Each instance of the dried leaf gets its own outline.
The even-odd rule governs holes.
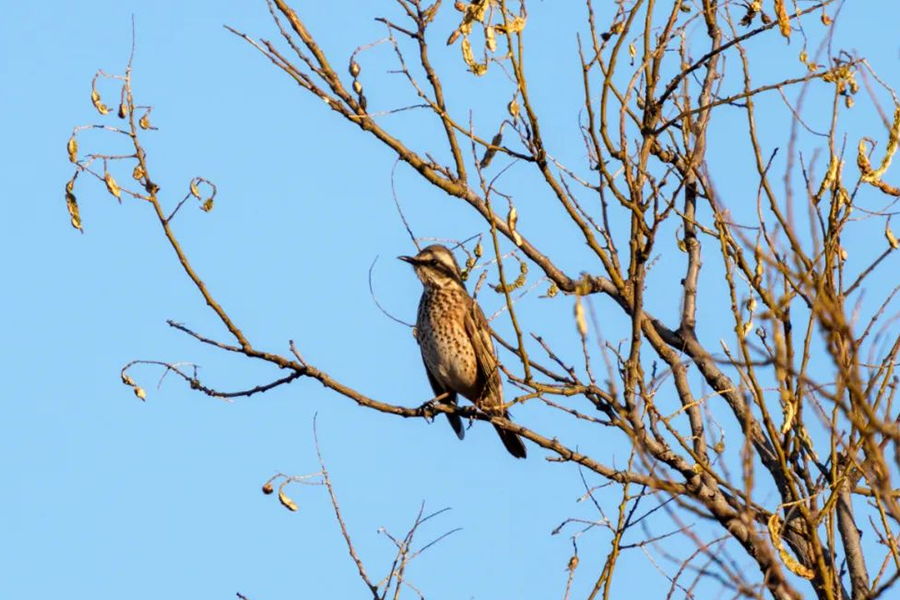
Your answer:
[[[66,187],[66,202],[68,213],[69,211],[71,226],[83,232],[83,229],[78,206],[76,198],[70,189],[72,181]]]
[[[774,0],[774,5],[780,31],[785,38],[790,39],[791,29],[790,20],[786,9],[784,0]]]
[[[146,393],[142,387],[138,386],[134,386],[133,389],[134,393],[137,397],[143,401],[146,399]]]
[[[191,180],[189,187],[191,195],[199,200],[201,197],[199,189],[197,185],[196,180]]]
[[[99,92],[95,89],[93,89],[91,95],[91,100],[93,105],[100,114],[103,115],[107,114],[109,111],[108,107],[102,103],[101,98]]]
[[[144,177],[145,173],[143,169],[139,163],[134,168],[132,173],[132,177],[136,180],[140,180]]]
[[[211,211],[213,207],[214,201],[213,197],[208,197],[203,203],[200,207],[203,211],[207,212]]]
[[[768,521],[768,529],[773,546],[778,550],[783,562],[788,569],[795,574],[806,579],[812,579],[815,573],[807,567],[801,564],[792,556],[788,552],[785,548],[781,539],[780,534],[781,524],[777,513],[773,512]]]
[[[67,145],[67,149],[68,155],[70,162],[75,163],[77,162],[77,156],[78,146],[77,141],[74,134],[68,139]]]
[[[279,489],[278,497],[281,504],[291,511],[298,511],[299,509],[298,505],[289,497],[284,493],[283,489]]]
[[[893,233],[888,222],[885,228],[885,235],[892,249],[896,249],[900,248],[900,243]]]
[[[112,175],[107,171],[104,175],[104,179],[107,188],[110,193],[114,196],[121,201],[121,191],[120,187]]]
[[[149,113],[145,113],[139,120],[139,126],[143,129],[150,129],[151,126],[149,118]]]
[[[514,99],[508,103],[507,108],[509,115],[515,119],[519,114],[519,106],[516,100]]]
[[[577,296],[574,308],[574,314],[577,328],[580,336],[582,337],[586,337],[588,332],[587,322],[586,321],[584,308],[582,304],[580,296]]]
[[[488,50],[492,52],[496,52],[496,45],[495,28],[491,26],[485,28],[485,44]]]

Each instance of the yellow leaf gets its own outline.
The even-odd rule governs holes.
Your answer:
[[[132,176],[135,180],[139,180],[143,178],[145,174],[143,169],[139,163],[133,168]]]
[[[585,312],[580,297],[576,297],[574,312],[577,328],[580,336],[585,337],[588,332],[587,321],[586,323]]]
[[[634,43],[630,43],[628,47],[628,51],[631,58],[635,57],[637,52],[636,47]]]
[[[67,210],[69,211],[71,225],[80,231],[83,231],[79,210],[75,196],[69,189],[69,184],[67,184],[66,197]]]
[[[885,229],[885,235],[892,249],[896,249],[900,248],[900,243],[893,233],[888,222]]]
[[[476,258],[480,258],[483,254],[483,247],[480,241],[476,244],[476,245],[474,249],[474,254]]]
[[[120,188],[118,184],[112,175],[108,171],[104,175],[104,179],[107,188],[110,193],[118,199],[121,200],[121,192]]]
[[[791,32],[790,20],[786,9],[784,0],[774,0],[775,11],[779,26],[780,31],[785,38],[789,39]]]
[[[780,532],[780,520],[777,514],[773,512],[772,516],[768,519],[768,529],[772,543],[778,551],[785,565],[790,571],[799,576],[811,580],[814,576],[814,572],[807,567],[801,564],[792,556],[788,552],[785,548],[781,539]]]
[[[519,106],[515,99],[514,99],[509,102],[507,106],[508,112],[514,119],[518,116],[519,112]]]
[[[490,26],[485,28],[485,42],[487,49],[492,52],[496,51],[496,45],[495,28]]]
[[[211,197],[204,201],[205,202],[201,205],[200,209],[206,212],[207,212],[211,211],[213,207],[214,201],[212,197]]]
[[[91,93],[91,100],[93,105],[100,114],[103,115],[107,114],[109,111],[108,107],[102,103],[100,95],[94,88]]]
[[[151,127],[149,118],[149,114],[144,114],[139,120],[139,126],[143,129],[148,129]]]
[[[77,156],[78,146],[77,141],[74,134],[68,139],[67,148],[68,155],[70,162],[75,163],[77,162]]]
[[[296,511],[300,509],[295,502],[285,494],[283,490],[279,488],[279,495],[278,493],[279,500],[283,506],[292,511]]]
[[[196,198],[199,199],[201,198],[198,186],[197,185],[195,180],[191,180],[189,187],[190,189],[190,194]]]
[[[517,210],[515,206],[512,206],[507,216],[507,224],[509,229],[513,231],[516,227],[517,221]]]
[[[134,386],[133,391],[134,389],[134,393],[139,399],[143,400],[142,401],[146,399],[146,394],[144,390],[144,389],[139,386]]]

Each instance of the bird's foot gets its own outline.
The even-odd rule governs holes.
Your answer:
[[[426,421],[431,422],[433,421],[436,413],[435,406],[438,400],[432,399],[420,405],[419,410],[420,414],[424,417]]]

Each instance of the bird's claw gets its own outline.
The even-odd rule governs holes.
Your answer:
[[[433,421],[436,413],[435,408],[436,400],[432,399],[422,404],[419,408],[420,413],[422,414],[426,421],[431,422]]]

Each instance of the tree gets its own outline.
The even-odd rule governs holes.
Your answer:
[[[219,339],[172,320],[168,325],[215,349],[273,365],[281,376],[238,391],[224,391],[173,361],[134,360],[123,367],[121,380],[145,398],[132,372],[134,365],[156,364],[209,397],[243,398],[308,378],[371,411],[420,420],[451,411],[516,433],[560,463],[573,463],[616,488],[619,499],[601,498],[585,478],[585,493],[602,516],[574,533],[566,597],[575,578],[589,579],[587,598],[609,597],[617,562],[625,549],[652,546],[676,563],[669,592],[692,597],[698,585],[718,585],[739,597],[876,599],[900,578],[897,528],[900,512],[894,481],[900,462],[895,366],[900,342],[891,312],[897,288],[878,280],[899,244],[889,222],[899,192],[887,172],[900,140],[900,100],[864,58],[832,47],[832,32],[842,4],[675,2],[661,7],[652,1],[617,2],[612,13],[587,1],[578,39],[579,80],[560,83],[559,93],[579,92],[577,153],[546,126],[525,54],[530,30],[541,27],[520,1],[484,0],[453,5],[397,0],[391,14],[380,18],[386,37],[357,47],[345,62],[320,44],[297,10],[279,0],[268,4],[282,41],[277,44],[228,27],[306,91],[320,98],[331,115],[368,133],[420,179],[481,218],[481,231],[459,244],[473,293],[499,295],[503,307],[492,323],[500,345],[509,406],[522,412],[516,422],[468,408],[425,402],[417,407],[370,396],[332,376],[328,367],[307,361],[292,341],[286,351],[259,348],[209,290],[180,243],[172,223],[192,198],[211,211],[217,189],[211,180],[195,177],[181,200],[161,195],[142,141],[151,110],[133,98],[131,62],[121,77],[98,72],[91,101],[102,116],[110,112],[98,92],[103,77],[122,82],[118,114],[125,126],[100,126],[125,135],[134,147],[126,155],[78,154],[77,127],[67,147],[76,172],[65,191],[73,226],[82,228],[74,184],[83,173],[103,182],[110,195],[148,202],[185,275],[228,332]],[[599,524],[612,532],[611,547],[598,569],[579,569],[578,537]],[[763,64],[755,57],[763,43],[803,39],[800,63]],[[882,130],[847,129],[862,80]],[[446,88],[441,43],[460,48],[462,59],[444,69],[466,69],[473,77],[464,91]],[[402,589],[402,571],[392,567],[385,583],[370,582],[345,528],[341,530],[373,597]],[[395,131],[391,118],[399,115],[437,131],[421,149]],[[598,435],[627,439],[630,453],[625,466],[611,463],[597,444]],[[573,311],[571,331],[550,330],[541,311]],[[573,235],[561,240],[542,226],[545,212],[566,220]],[[716,178],[726,160],[741,162],[744,178],[733,183]],[[704,539],[685,523],[688,517],[711,522],[718,534]],[[390,62],[392,71],[378,80],[367,56]],[[122,185],[112,172],[127,165],[136,184]],[[861,236],[885,238],[880,247],[850,245]],[[411,91],[414,104],[380,104]],[[409,557],[408,544],[397,543],[400,565]],[[567,519],[557,531],[574,531],[580,523]],[[691,545],[686,555],[675,551],[677,538]],[[641,527],[640,541],[624,541]]]

